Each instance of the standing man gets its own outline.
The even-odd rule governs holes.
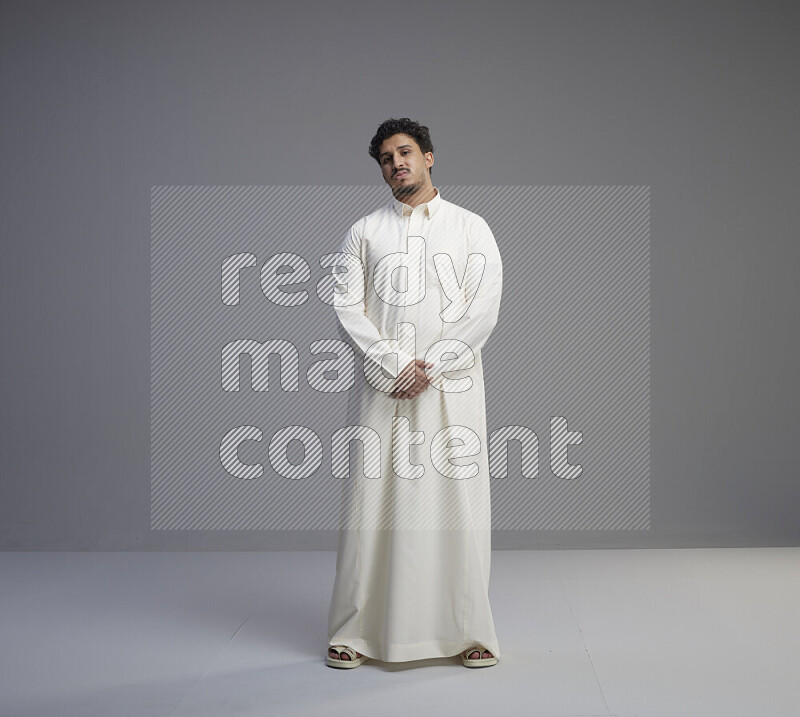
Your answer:
[[[390,201],[352,226],[341,247],[333,302],[339,322],[365,363],[349,396],[350,423],[360,431],[359,456],[344,483],[344,524],[340,528],[335,580],[329,615],[327,664],[334,667],[356,667],[369,658],[392,662],[459,655],[466,667],[495,665],[500,654],[488,595],[491,553],[491,521],[485,400],[481,351],[497,321],[502,291],[502,261],[492,232],[480,216],[444,200],[430,179],[434,156],[428,128],[405,118],[382,122],[369,148],[394,196]]]

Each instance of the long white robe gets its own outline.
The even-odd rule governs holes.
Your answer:
[[[395,199],[353,225],[341,246],[334,308],[351,344],[365,364],[348,399],[348,425],[368,427],[380,436],[380,449],[366,458],[361,442],[354,441],[352,472],[343,480],[343,499],[335,579],[328,620],[329,645],[345,644],[374,659],[394,662],[455,655],[476,644],[501,657],[488,595],[491,557],[491,523],[485,400],[481,350],[497,321],[502,289],[502,262],[492,231],[481,217],[442,199],[437,189],[436,198],[413,209]],[[388,393],[398,372],[415,356],[434,363],[428,388],[414,399],[391,398]]]

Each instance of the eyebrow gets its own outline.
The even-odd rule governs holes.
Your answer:
[[[379,155],[379,158],[383,158],[385,156],[391,156],[391,152],[384,152]],[[397,148],[398,149],[402,149],[406,148],[411,149],[411,145],[407,144],[406,145],[402,145]]]

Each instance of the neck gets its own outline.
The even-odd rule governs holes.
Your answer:
[[[428,184],[427,186],[421,188],[412,194],[403,194],[399,195],[395,194],[396,199],[412,207],[428,202],[436,196],[436,191],[432,184]]]

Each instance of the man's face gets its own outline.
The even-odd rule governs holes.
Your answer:
[[[384,180],[390,186],[395,197],[399,200],[411,196],[432,186],[428,170],[433,164],[433,154],[430,152],[423,154],[419,146],[413,138],[405,134],[399,133],[388,138],[381,144],[378,157]]]

